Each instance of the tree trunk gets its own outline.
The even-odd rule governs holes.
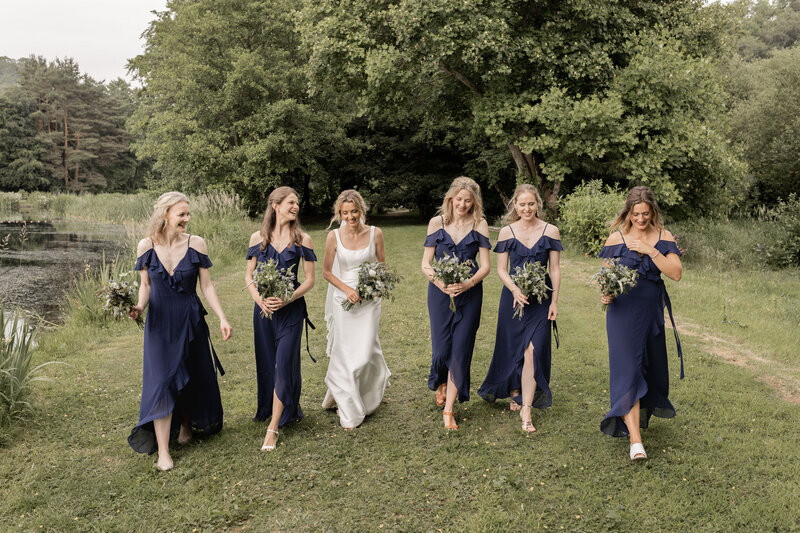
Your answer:
[[[134,165],[134,171],[131,182],[131,186],[130,191],[131,193],[135,193],[136,189],[136,182],[138,175],[140,165],[138,163]]]
[[[552,217],[556,217],[558,213],[558,197],[561,184],[560,180],[551,181],[541,174],[536,158],[535,153],[525,153],[516,145],[508,141],[508,146],[517,167],[518,175],[518,181],[530,183],[538,189],[542,197],[544,208]]]
[[[63,154],[64,162],[64,169],[65,173],[64,177],[65,181],[65,189],[69,189],[69,169],[68,162],[69,164],[68,149],[68,119],[67,110],[64,113],[64,156]]]
[[[78,182],[79,174],[79,166],[80,162],[79,160],[75,162],[74,179],[74,184],[75,182],[77,187],[79,182],[79,180]],[[80,139],[80,135],[79,133],[76,137],[76,151],[79,150]]]

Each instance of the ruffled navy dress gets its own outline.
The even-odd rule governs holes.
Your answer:
[[[432,350],[432,362],[428,382],[429,388],[434,391],[442,384],[447,382],[449,371],[458,390],[458,401],[463,402],[469,400],[470,369],[476,334],[479,326],[482,303],[482,281],[455,298],[456,312],[450,310],[450,296],[444,293],[432,283],[429,282],[427,300],[431,328]],[[473,229],[458,244],[454,243],[450,235],[442,228],[427,236],[424,247],[435,247],[434,258],[439,259],[446,254],[450,256],[456,255],[461,261],[470,260],[475,261],[480,248],[492,248],[489,239]],[[472,270],[473,275],[478,268],[477,262]]]
[[[279,428],[289,422],[298,421],[304,417],[299,403],[302,385],[300,356],[302,333],[304,323],[309,324],[305,300],[301,296],[272,314],[272,319],[262,316],[261,308],[255,303],[253,312],[254,340],[257,380],[257,408],[254,420],[263,421],[272,416],[273,390],[284,405],[284,409],[279,423]],[[295,290],[301,283],[297,280],[301,260],[315,262],[317,258],[313,250],[294,243],[279,252],[269,243],[264,251],[260,249],[260,244],[249,247],[246,259],[256,258],[258,263],[265,263],[270,259],[276,260],[278,269],[288,269],[295,273]]]
[[[210,435],[220,431],[223,424],[223,412],[215,368],[224,376],[223,370],[210,342],[209,330],[204,318],[206,312],[195,290],[200,268],[210,268],[212,264],[207,255],[198,252],[187,244],[187,251],[170,276],[152,247],[137,259],[135,269],[148,271],[151,286],[149,304],[144,333],[143,382],[139,421],[128,438],[129,445],[137,452],[151,454],[158,450],[152,421],[171,414],[171,437],[176,435],[187,414],[193,430],[202,435]]]
[[[513,295],[507,288],[503,287],[500,300],[494,352],[486,378],[478,393],[485,400],[493,402],[498,398],[508,398],[514,390],[521,391],[521,379],[525,348],[532,343],[534,350],[534,375],[536,383],[533,406],[542,409],[550,407],[552,403],[552,396],[549,386],[551,363],[551,322],[548,318],[549,307],[552,299],[551,293],[540,303],[534,298],[530,299],[521,318],[514,318]],[[537,262],[547,266],[549,259],[549,252],[563,250],[560,240],[545,236],[543,231],[539,239],[530,249],[514,237],[498,242],[494,250],[497,253],[508,253],[510,271],[513,275],[515,267],[522,267],[527,263]],[[514,397],[517,403],[522,404],[521,395]],[[546,281],[548,287],[553,287],[548,274]]]
[[[630,433],[621,417],[630,411],[636,401],[640,400],[640,428],[646,428],[652,415],[664,418],[675,417],[675,410],[668,398],[669,384],[665,330],[664,307],[668,310],[675,334],[677,349],[681,362],[681,380],[684,376],[682,351],[673,319],[671,304],[659,269],[649,257],[628,249],[623,237],[623,243],[604,247],[598,256],[605,258],[619,258],[621,265],[638,270],[639,276],[637,285],[626,293],[615,298],[608,307],[606,318],[609,352],[611,408],[600,425],[602,431],[610,436],[623,437]],[[681,254],[675,242],[661,240],[660,235],[655,247],[661,254]]]

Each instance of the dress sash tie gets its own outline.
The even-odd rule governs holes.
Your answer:
[[[684,379],[685,375],[684,370],[684,365],[682,349],[677,330],[673,316],[673,313],[670,299],[663,280],[660,283],[660,287],[662,295],[662,303],[667,309],[672,326],[676,342],[677,350],[681,364],[680,375],[680,379]]]

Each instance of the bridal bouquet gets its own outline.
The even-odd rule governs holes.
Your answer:
[[[474,261],[470,260],[461,261],[456,255],[450,256],[445,253],[441,259],[431,261],[430,265],[434,272],[432,281],[441,280],[445,286],[464,282],[472,276],[472,269],[475,265]],[[450,310],[455,313],[456,309],[453,295],[450,295]]]
[[[252,283],[256,284],[257,291],[262,298],[276,297],[286,301],[290,299],[294,292],[294,284],[296,277],[294,273],[289,270],[282,268],[278,268],[277,263],[274,259],[270,259],[265,263],[261,263],[258,268],[254,273]],[[272,313],[266,313],[262,310],[262,317],[266,317],[272,320]]]
[[[520,289],[526,298],[536,298],[540,304],[547,295],[547,291],[553,289],[546,285],[547,268],[541,263],[536,261],[532,263],[526,263],[523,267],[515,266],[515,273],[510,276],[512,280]],[[512,317],[521,319],[524,314],[524,306],[518,305]]]
[[[111,316],[116,320],[127,317],[137,302],[139,282],[135,281],[130,281],[109,279],[96,291],[96,295],[102,303],[102,309],[104,313]],[[142,329],[144,326],[144,320],[141,315],[136,318],[136,322]],[[125,273],[120,275],[121,279],[131,273]]]
[[[358,282],[355,289],[358,295],[363,301],[368,300],[377,300],[383,298],[394,300],[394,296],[391,294],[396,284],[402,279],[395,270],[380,262],[365,262],[359,266],[358,275]],[[360,302],[354,304],[346,300],[342,302],[342,307],[345,311],[349,311]]]
[[[630,289],[636,286],[638,279],[638,271],[620,264],[618,257],[607,260],[611,267],[602,266],[599,271],[592,276],[588,283],[596,282],[600,287],[602,294],[617,297],[625,293]],[[603,310],[606,311],[609,305],[603,303]]]

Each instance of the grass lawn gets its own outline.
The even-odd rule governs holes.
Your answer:
[[[476,395],[492,354],[500,284],[495,272],[486,281],[482,322],[473,359],[471,401],[456,406],[460,430],[447,433],[426,382],[431,357],[424,280],[419,270],[425,227],[405,225],[384,226],[388,259],[405,277],[394,303],[384,304],[380,335],[392,379],[382,407],[354,432],[341,431],[335,413],[321,409],[326,365],[323,311],[326,286],[317,263],[317,285],[306,299],[316,330],[311,332],[311,351],[320,361],[314,365],[303,350],[303,421],[283,428],[277,450],[268,454],[259,450],[267,424],[252,422],[256,399],[252,336],[252,300],[242,291],[245,245],[254,225],[241,228],[241,257],[213,258],[212,275],[235,334],[229,342],[220,342],[216,317],[208,316],[216,347],[227,373],[220,379],[226,424],[220,435],[172,449],[176,469],[166,474],[154,470],[155,459],[131,451],[125,439],[137,420],[141,382],[141,332],[130,323],[90,329],[71,322],[44,338],[35,361],[64,361],[46,372],[55,382],[36,384],[32,400],[36,410],[0,454],[0,531],[279,531],[283,530],[496,531],[556,530],[577,531],[799,531],[800,503],[800,356],[800,282],[796,272],[742,272],[687,268],[679,285],[667,281],[684,349],[687,378],[680,382],[674,342],[667,334],[676,419],[653,419],[643,436],[650,460],[634,463],[629,460],[627,439],[612,439],[598,430],[608,406],[608,368],[604,320],[596,288],[584,285],[599,261],[567,252],[562,259],[563,278],[559,322],[562,346],[552,354],[553,408],[533,412],[537,433],[526,437],[506,401],[489,404]],[[323,256],[324,231],[312,231],[319,259]]]

